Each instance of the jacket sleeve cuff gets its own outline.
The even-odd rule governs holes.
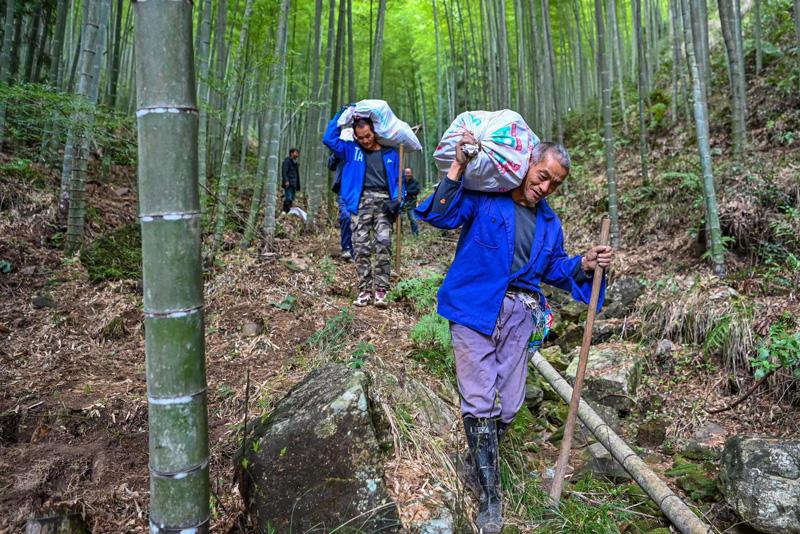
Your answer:
[[[581,265],[581,261],[578,261],[575,266],[572,273],[572,278],[579,284],[592,280],[593,276],[587,273],[582,269]]]
[[[434,194],[430,207],[430,212],[437,214],[441,214],[445,213],[452,203],[458,193],[462,187],[462,182],[450,180],[449,178],[445,177],[440,182]]]

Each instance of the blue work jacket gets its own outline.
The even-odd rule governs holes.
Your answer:
[[[323,138],[323,143],[338,157],[345,162],[341,172],[341,188],[339,194],[348,212],[352,214],[358,214],[358,206],[363,188],[366,166],[365,157],[360,146],[354,141],[346,141],[339,138],[342,129],[336,124],[341,113],[340,111],[329,123]],[[391,199],[398,199],[399,156],[393,148],[383,146],[381,150]],[[402,200],[404,192],[400,191],[400,199]]]
[[[515,213],[514,202],[510,193],[492,194],[465,190],[460,182],[455,196],[443,203],[433,203],[435,192],[416,209],[416,216],[440,229],[454,229],[463,225],[454,259],[438,292],[438,313],[446,319],[487,335],[492,335],[507,289],[512,285],[539,295],[540,302],[544,305],[545,300],[540,284],[545,283],[569,292],[574,299],[588,304],[591,294],[591,277],[578,281],[575,277],[582,256],[569,257],[563,249],[563,232],[560,221],[544,199],[538,201],[535,233],[529,262],[517,272],[511,272],[515,243]],[[604,300],[605,282],[604,278],[598,303],[598,311]]]

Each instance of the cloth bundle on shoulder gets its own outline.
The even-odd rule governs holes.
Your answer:
[[[345,139],[345,135],[349,136],[348,140],[352,140],[352,128],[348,134],[347,129],[352,126],[353,121],[357,118],[369,118],[372,122],[377,136],[380,143],[387,146],[398,147],[402,144],[407,151],[417,151],[422,149],[421,145],[410,125],[396,117],[386,101],[374,99],[360,101],[350,106],[342,113],[337,122],[344,134],[339,137]]]
[[[471,190],[490,192],[504,192],[515,188],[521,183],[528,169],[531,154],[534,146],[539,143],[539,139],[533,132],[518,113],[510,110],[493,111],[470,111],[462,113],[456,118],[444,134],[434,153],[434,158],[440,171],[445,173],[455,159],[455,151],[457,143],[468,130],[481,143],[477,154],[470,159],[464,173],[464,187]]]

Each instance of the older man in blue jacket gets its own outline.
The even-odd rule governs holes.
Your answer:
[[[323,138],[324,143],[344,164],[341,173],[340,201],[351,217],[352,235],[359,289],[359,294],[353,303],[357,306],[365,306],[373,301],[377,307],[385,307],[390,278],[392,223],[399,210],[403,192],[398,190],[397,178],[399,171],[399,158],[395,149],[379,144],[372,122],[368,119],[360,118],[355,120],[353,126],[355,142],[340,139],[341,130],[337,123],[341,112],[330,121]],[[375,262],[371,258],[374,250]]]
[[[484,534],[501,532],[503,525],[498,464],[498,443],[524,401],[527,360],[526,355],[529,338],[543,327],[546,302],[540,286],[545,283],[567,291],[577,300],[588,303],[591,291],[591,276],[596,266],[606,268],[614,257],[611,247],[595,246],[583,256],[568,257],[563,247],[563,232],[559,219],[545,200],[569,175],[570,161],[567,151],[559,144],[541,143],[534,148],[529,169],[521,185],[509,193],[493,194],[464,190],[461,178],[468,161],[462,146],[478,142],[467,132],[456,147],[456,159],[434,193],[416,211],[419,218],[441,229],[462,228],[454,260],[438,293],[438,313],[450,321],[464,425],[471,454],[468,459],[481,487],[478,525]],[[599,303],[603,300],[604,283]]]

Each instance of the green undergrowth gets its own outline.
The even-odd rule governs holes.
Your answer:
[[[431,275],[431,276],[411,278],[401,280],[389,293],[388,298],[392,301],[400,302],[406,304],[414,311],[418,313],[422,313],[431,310],[435,307],[438,289],[442,282],[444,276],[438,275]]]
[[[727,368],[746,368],[756,342],[754,327],[756,316],[754,305],[752,300],[711,279],[696,278],[682,279],[671,276],[657,281],[653,286],[654,290],[647,298],[641,299],[637,306],[642,318],[643,335],[655,340],[664,338],[701,346],[707,355],[719,355]]]
[[[669,470],[665,472],[665,475],[676,478],[677,485],[695,502],[711,501],[715,501],[719,500],[719,490],[718,490],[714,466],[706,463],[700,464],[689,461],[676,455],[673,467]]]
[[[558,510],[552,507],[549,494],[542,489],[542,484],[537,471],[532,471],[523,453],[506,452],[501,457],[501,479],[507,500],[505,505],[524,526],[520,531],[533,531],[546,533],[603,534],[635,533],[644,534],[662,525],[659,513],[635,484],[612,484],[587,475],[565,486]]]
[[[138,223],[133,223],[125,226],[93,241],[82,248],[80,254],[80,261],[86,269],[90,280],[96,283],[109,280],[132,279],[137,279],[141,277],[141,238],[140,227]]]
[[[449,380],[455,384],[455,364],[450,332],[448,321],[434,312],[422,316],[410,332],[410,336],[414,345],[413,358],[424,366],[437,378]]]
[[[325,321],[323,327],[312,334],[307,341],[308,345],[318,351],[320,355],[330,358],[338,356],[348,345],[354,333],[354,317],[349,308],[341,309],[339,314],[333,316]]]
[[[760,379],[781,369],[787,370],[784,380],[791,380],[796,386],[800,381],[800,328],[795,317],[788,312],[784,312],[776,323],[770,326],[769,335],[761,341],[757,354],[749,361],[754,370],[755,378]]]

